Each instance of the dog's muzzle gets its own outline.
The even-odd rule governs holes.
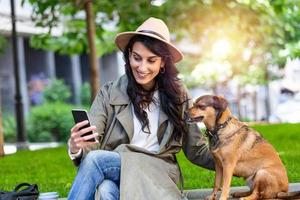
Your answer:
[[[189,111],[185,111],[184,116],[184,118],[185,122],[190,124],[200,122],[202,121],[204,117],[202,116],[196,117],[194,118],[190,117],[189,113],[187,112]]]

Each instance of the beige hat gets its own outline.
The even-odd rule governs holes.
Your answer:
[[[126,32],[120,33],[116,36],[115,41],[116,44],[121,51],[124,51],[130,39],[135,35],[143,35],[151,37],[159,40],[167,44],[172,55],[175,63],[180,61],[183,57],[182,53],[175,46],[170,43],[170,34],[168,28],[165,23],[161,20],[153,17],[148,18],[143,24],[138,27],[136,31],[132,32]]]

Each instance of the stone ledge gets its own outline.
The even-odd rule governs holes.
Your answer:
[[[190,200],[204,200],[206,196],[210,195],[212,191],[211,187],[210,189],[197,189],[187,190],[183,191],[187,194],[187,198]],[[290,192],[295,191],[300,191],[300,183],[290,183],[289,186],[289,190]],[[246,186],[242,186],[240,187],[231,187],[230,192],[243,191],[247,191],[250,189]],[[60,198],[57,200],[66,200],[66,198]],[[230,199],[233,200],[233,198]]]
[[[185,190],[185,194],[186,193],[189,200],[202,200],[207,196],[211,194],[212,190],[213,189],[195,189],[191,190]],[[295,191],[300,191],[300,183],[290,183],[289,186],[289,190],[290,192]],[[242,186],[240,187],[231,187],[230,192],[243,191],[247,191],[250,189],[246,186]]]

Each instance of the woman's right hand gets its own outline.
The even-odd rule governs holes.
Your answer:
[[[79,152],[82,148],[94,145],[99,143],[99,140],[98,142],[97,138],[99,134],[98,133],[94,133],[89,135],[83,136],[82,135],[91,131],[95,131],[96,130],[96,126],[92,126],[79,130],[79,129],[89,123],[87,122],[89,121],[85,120],[74,125],[71,129],[71,135],[69,141],[69,146],[71,153],[75,154]],[[95,141],[91,142],[87,140],[91,139],[93,139],[91,138],[95,138]]]

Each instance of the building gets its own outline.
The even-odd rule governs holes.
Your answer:
[[[37,95],[43,88],[43,84],[48,83],[55,78],[60,79],[64,79],[65,83],[70,86],[72,93],[72,99],[73,103],[80,103],[80,89],[82,84],[89,81],[88,55],[74,55],[72,56],[60,55],[54,52],[34,49],[29,45],[29,39],[31,35],[47,31],[41,28],[36,28],[30,18],[31,12],[31,7],[27,3],[21,8],[21,0],[16,0],[15,7],[16,19],[17,41],[18,56],[20,71],[21,93],[24,106],[24,113],[29,113],[30,106],[36,103]],[[0,35],[5,37],[7,41],[7,45],[2,53],[0,53],[0,87],[1,91],[0,96],[2,112],[6,114],[14,114],[14,106],[15,84],[12,49],[11,30],[10,1],[0,1]],[[115,79],[124,73],[122,55],[116,52],[99,58],[100,68],[100,77],[101,85],[108,81]],[[58,27],[54,32],[55,35],[59,35],[61,31]]]

